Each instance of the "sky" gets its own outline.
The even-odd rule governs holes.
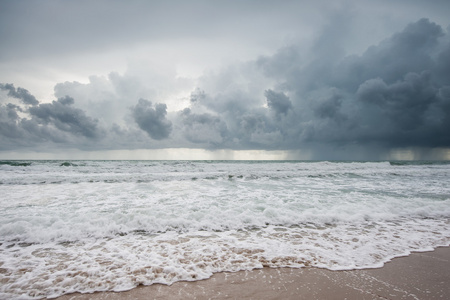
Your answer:
[[[276,159],[321,160],[366,160],[425,159],[450,160],[450,2],[437,0],[271,1],[267,0],[153,1],[50,1],[0,0],[0,159]]]

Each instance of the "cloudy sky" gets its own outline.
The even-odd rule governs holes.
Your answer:
[[[236,0],[182,1],[0,1],[0,159],[20,158],[153,159],[337,159],[355,160],[402,159],[450,159],[450,4],[446,1],[395,0],[301,1]]]

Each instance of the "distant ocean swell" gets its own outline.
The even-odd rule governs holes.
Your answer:
[[[197,280],[210,277],[214,272],[246,270],[264,267],[299,267],[310,266],[339,270],[377,267],[394,257],[408,254],[412,251],[425,251],[450,244],[450,188],[448,184],[450,165],[446,162],[360,162],[162,161],[0,161],[0,298],[14,299],[52,297],[72,292],[117,291],[130,289],[140,284],[171,283],[181,280]]]

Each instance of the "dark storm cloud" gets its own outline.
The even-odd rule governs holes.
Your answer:
[[[282,114],[286,115],[291,108],[292,110],[292,104],[289,98],[283,93],[276,92],[270,89],[265,91],[265,96],[267,100],[267,103],[268,107],[278,114]]]
[[[383,79],[386,83],[390,84],[402,79],[407,73],[412,72],[418,73],[428,70],[432,70],[441,62],[433,58],[437,54],[439,39],[444,36],[442,28],[426,19],[422,19],[417,22],[409,25],[401,32],[395,34],[390,38],[382,42],[377,46],[370,46],[362,56],[349,56],[342,60],[334,70],[330,79],[330,84],[342,87],[352,92],[356,90],[363,81],[379,77]]]
[[[99,135],[98,126],[97,127],[98,120],[90,118],[82,110],[72,107],[74,103],[74,99],[68,96],[66,96],[50,103],[40,104],[40,105],[29,108],[29,113],[38,123],[46,125],[49,124],[53,124],[58,129],[62,131],[69,132],[75,135],[81,135],[90,138],[95,138]]]
[[[190,109],[186,107],[180,114],[181,121],[183,126],[183,131],[184,135],[188,141],[195,143],[204,143],[206,147],[217,147],[224,144],[223,143],[225,139],[228,134],[228,131],[226,123],[222,121],[220,117],[207,113],[198,114],[192,113]]]
[[[407,73],[402,81],[398,81],[390,85],[386,84],[382,79],[372,79],[361,84],[357,92],[357,99],[370,105],[375,106],[380,116],[404,130],[414,130],[421,127],[426,121],[426,115],[429,109],[435,105],[439,101],[437,93],[438,89],[431,84],[430,72],[424,72],[420,74],[414,73]]]
[[[370,47],[360,55],[345,56],[340,54],[322,57],[327,50],[307,61],[300,59],[299,47],[294,45],[282,48],[272,56],[260,57],[251,64],[226,69],[222,72],[205,78],[199,88],[190,95],[191,109],[187,109],[179,115],[178,127],[189,141],[200,146],[237,149],[312,149],[318,155],[331,155],[338,147],[344,155],[347,149],[382,151],[397,147],[450,147],[450,83],[448,79],[450,45],[447,33],[438,25],[426,19],[421,19],[376,45]],[[252,78],[272,78],[272,89],[266,83],[257,88],[252,88]],[[324,43],[324,38],[319,38],[316,46]]]
[[[417,146],[446,147],[450,146],[450,138],[447,132],[450,118],[446,93],[450,84],[448,79],[449,61],[449,48],[448,37],[440,26],[426,19],[421,19],[383,41],[378,45],[369,47],[363,54],[343,57],[326,58],[327,65],[315,59],[302,67],[292,47],[269,57],[260,58],[256,63],[267,76],[272,76],[282,88],[291,94],[292,110],[297,112],[298,121],[277,125],[286,132],[285,126],[296,126],[295,134],[291,138],[300,141],[328,143],[376,143],[387,147],[394,146]]]
[[[28,105],[24,107],[10,103],[5,104],[0,106],[0,132],[1,150],[25,147],[36,147],[50,143],[54,143],[66,146],[83,148],[91,142],[101,140],[105,131],[98,126],[98,120],[92,118],[86,115],[86,113],[80,109],[73,107],[74,99],[70,97],[66,96],[50,103],[45,103],[37,104],[33,101],[21,101]],[[27,97],[20,98],[34,99],[36,98],[28,93],[20,93],[27,90],[18,87],[19,95]]]
[[[18,113],[16,112],[21,111],[20,107],[10,103],[6,104],[8,105],[0,106],[0,135],[9,138],[13,138],[17,136],[18,135],[18,131],[16,127],[16,123],[19,118]]]
[[[141,129],[148,133],[148,134],[152,139],[159,140],[166,139],[172,131],[172,123],[166,118],[167,110],[166,112],[167,107],[166,104],[162,104],[158,103],[153,107],[152,102],[144,99],[139,99],[138,104],[132,109],[132,113],[135,121]]]
[[[119,86],[116,76],[104,80],[113,87],[102,89],[107,84],[92,82],[88,89],[79,89],[79,95],[87,94],[82,111],[73,103],[77,98],[64,97],[47,104],[23,100],[25,93],[19,92],[26,108],[11,104],[0,106],[0,135],[11,142],[14,137],[33,137],[38,141],[50,140],[56,142],[72,141],[73,136],[83,137],[95,141],[104,141],[101,147],[112,149],[123,148],[128,144],[135,148],[182,147],[217,149],[245,149],[288,150],[309,149],[316,154],[315,158],[334,157],[334,149],[342,149],[341,153],[351,153],[346,149],[376,149],[382,151],[397,147],[450,147],[450,36],[442,27],[426,19],[421,19],[357,55],[346,55],[338,33],[351,28],[344,17],[338,15],[335,26],[326,27],[309,54],[298,44],[283,47],[273,54],[259,57],[254,60],[228,66],[218,71],[206,73],[198,80],[198,87],[185,99],[189,107],[170,111],[165,104],[146,101],[129,78],[121,77]],[[122,104],[141,98],[131,109],[121,114],[115,112],[104,127],[100,126],[102,120],[91,118],[95,106],[89,98],[103,97],[105,111],[110,105],[106,98],[113,98]],[[71,91],[67,82],[56,89],[59,93]],[[114,143],[116,137],[121,143]],[[117,119],[118,124],[110,124]]]
[[[342,105],[345,96],[336,89],[332,88],[328,92],[325,97],[318,97],[314,99],[314,107],[313,109],[315,114],[318,118],[325,119],[329,119],[333,120],[337,122],[342,122],[348,119],[341,111]]]
[[[441,27],[423,18],[415,23],[409,25],[401,32],[394,35],[377,46],[369,48],[360,58],[354,58],[340,65],[344,67],[344,80],[340,80],[339,87],[353,93],[356,89],[354,104],[360,107],[360,111],[369,121],[361,118],[358,123],[368,129],[359,133],[361,139],[376,134],[379,141],[388,145],[445,147],[450,145],[450,139],[446,133],[445,127],[450,116],[449,111],[445,109],[447,100],[442,95],[441,91],[446,89],[450,84],[443,76],[441,69],[446,62],[444,54],[450,49],[449,44],[439,45],[444,35]],[[380,126],[372,123],[372,119],[377,119]],[[358,75],[359,78],[351,77],[352,73]],[[345,73],[351,70],[355,72]]]
[[[39,103],[34,96],[29,93],[29,91],[23,88],[19,87],[16,89],[13,84],[4,84],[0,83],[0,89],[7,91],[8,91],[8,96],[9,96],[22,100],[23,104],[36,105]]]

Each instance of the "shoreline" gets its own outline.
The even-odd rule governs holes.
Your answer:
[[[214,274],[208,279],[190,282],[186,281],[175,282],[171,285],[155,284],[148,286],[138,286],[128,291],[120,292],[97,292],[89,294],[74,293],[61,296],[53,299],[62,300],[84,300],[91,299],[95,300],[164,299],[291,299],[429,299],[450,299],[450,247],[439,247],[432,251],[426,252],[414,252],[407,256],[394,258],[382,267],[373,269],[362,269],[343,271],[333,271],[311,267],[299,268],[266,268],[235,272],[222,272]]]

